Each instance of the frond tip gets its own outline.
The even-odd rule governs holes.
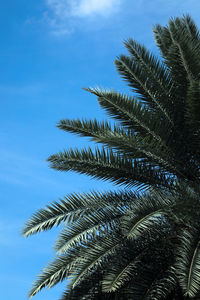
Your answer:
[[[30,298],[34,296],[44,288],[46,288],[46,287],[50,288],[54,286],[58,283],[66,279],[69,273],[72,266],[72,257],[74,256],[68,255],[70,256],[66,256],[60,257],[55,260],[45,267],[34,283],[32,288],[29,293]]]

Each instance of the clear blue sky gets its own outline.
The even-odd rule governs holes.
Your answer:
[[[102,190],[112,188],[111,184],[91,180],[85,176],[72,173],[61,174],[48,168],[45,160],[49,155],[65,148],[85,146],[89,141],[60,131],[55,126],[60,119],[67,118],[88,117],[101,119],[105,116],[99,109],[95,97],[83,91],[81,87],[97,86],[111,88],[116,90],[127,91],[125,85],[116,74],[113,62],[116,56],[125,52],[122,41],[127,38],[132,37],[148,46],[151,50],[156,51],[153,40],[152,25],[157,23],[166,24],[169,17],[190,13],[199,26],[200,4],[199,0],[93,0],[9,0],[0,2],[0,24],[1,38],[0,61],[1,70],[0,77],[0,95],[1,99],[0,120],[0,137],[1,141],[0,154],[0,163],[1,167],[0,178],[1,201],[0,218],[0,299],[5,300],[22,300],[27,298],[27,294],[34,277],[47,262],[53,258],[53,243],[55,239],[57,230],[25,239],[20,234],[20,230],[27,218],[36,210],[66,194],[76,191],[88,191],[92,189]],[[64,287],[63,284],[51,290],[42,292],[35,297],[36,300],[57,300],[61,294]]]

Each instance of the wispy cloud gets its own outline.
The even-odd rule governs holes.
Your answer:
[[[12,188],[12,186],[16,186],[21,187],[22,192],[25,189],[34,190],[34,192],[38,192],[40,194],[44,193],[46,195],[58,195],[58,192],[69,193],[74,191],[74,183],[80,175],[72,173],[68,178],[66,183],[66,175],[63,173],[58,173],[54,171],[47,167],[48,165],[46,162],[36,157],[28,157],[23,153],[16,153],[16,151],[11,152],[7,149],[2,149],[0,152],[0,163],[1,167],[0,180],[0,186],[6,184]],[[95,179],[88,178],[83,176],[82,181],[79,185],[79,190],[85,191],[89,182],[93,180],[93,186],[98,188],[102,188],[102,183],[95,182]],[[109,186],[108,182],[106,185],[109,190],[111,183]]]
[[[57,35],[64,35],[72,32],[75,26],[81,22],[86,22],[91,21],[94,23],[101,20],[115,13],[119,8],[122,0],[61,0],[46,0],[47,10],[44,14],[44,19],[48,24],[51,28],[52,32]]]
[[[56,16],[60,18],[66,18],[70,16],[73,17],[86,17],[96,15],[106,16],[111,13],[113,13],[116,9],[120,2],[120,0],[70,0],[72,1],[64,0],[46,0],[47,5],[52,9]]]
[[[40,160],[36,158],[32,158],[26,157],[22,154],[18,153],[18,154],[10,152],[5,150],[0,150],[0,162],[2,170],[0,177],[0,184],[5,183],[12,185],[18,185],[22,187],[29,187],[29,188],[34,186],[41,187],[45,188],[45,186],[56,188],[62,188],[64,185],[57,180],[53,179],[49,171],[45,162]]]

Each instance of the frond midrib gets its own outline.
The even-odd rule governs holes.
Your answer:
[[[78,276],[76,280],[74,281],[72,286],[73,288],[77,285],[81,278],[87,270],[91,268],[93,266],[103,257],[111,251],[118,247],[121,242],[122,241],[118,241],[117,243],[105,252],[102,254],[94,261],[84,268]],[[73,277],[73,274],[72,275]]]
[[[133,227],[130,229],[128,234],[127,237],[132,237],[132,235],[134,231],[142,222],[146,220],[150,217],[159,213],[162,214],[166,213],[162,210],[164,209],[159,209],[159,210],[152,212],[149,214],[145,216],[135,223]]]
[[[192,273],[195,259],[197,255],[197,252],[200,246],[200,241],[198,242],[193,254],[190,266],[188,275],[187,290],[186,294],[189,294],[190,293],[190,289],[192,280]]]

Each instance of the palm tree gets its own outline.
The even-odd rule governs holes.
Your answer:
[[[110,181],[127,188],[117,192],[73,194],[38,211],[28,220],[23,231],[25,236],[50,229],[54,226],[65,225],[55,244],[57,258],[45,268],[39,276],[30,292],[30,296],[33,296],[44,287],[51,287],[59,282],[67,279],[67,288],[61,299],[156,299],[199,299],[200,287],[200,224],[199,220],[200,204],[199,198],[200,160],[200,141],[199,137],[200,127],[200,37],[197,27],[188,15],[182,18],[170,19],[167,27],[156,25],[154,29],[155,39],[162,55],[160,60],[143,46],[131,39],[124,43],[130,55],[121,55],[115,62],[118,72],[127,82],[134,94],[126,95],[113,91],[88,88],[86,90],[97,96],[100,105],[116,122],[89,120],[61,120],[58,126],[62,130],[85,136],[103,146],[94,150],[90,148],[81,150],[71,149],[48,157],[51,167],[60,171],[73,171],[100,179]]]

